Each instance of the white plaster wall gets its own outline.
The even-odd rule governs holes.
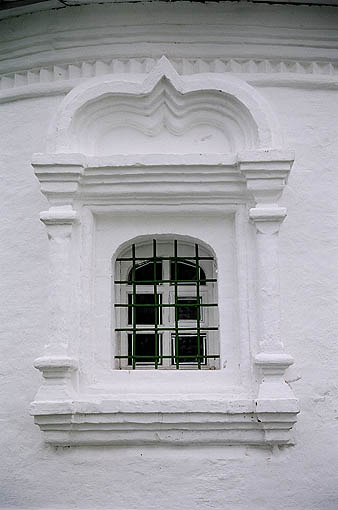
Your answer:
[[[338,349],[337,332],[338,256],[337,166],[338,158],[338,90],[330,90],[320,85],[306,89],[295,84],[281,87],[261,87],[260,91],[272,104],[284,129],[286,143],[296,150],[296,160],[281,202],[288,208],[289,215],[281,229],[282,332],[286,349],[295,359],[295,366],[288,370],[289,380],[301,404],[301,411],[295,429],[295,446],[274,451],[246,447],[188,448],[142,447],[134,448],[52,448],[44,446],[39,430],[27,412],[39,384],[41,375],[32,368],[33,360],[43,352],[47,328],[46,308],[48,277],[47,240],[43,225],[39,222],[39,212],[47,207],[29,162],[33,152],[44,152],[47,127],[62,97],[58,96],[24,99],[0,105],[1,220],[0,225],[1,283],[0,433],[1,451],[0,474],[0,508],[157,509],[182,509],[195,508],[280,510],[334,510],[338,508]],[[4,30],[13,29],[34,32],[34,19],[53,25],[51,12],[11,20]],[[103,23],[98,5],[94,10],[90,7],[75,9],[77,23]],[[285,7],[275,23],[283,25],[289,20],[295,26],[294,8]],[[250,11],[250,23],[263,24],[267,6],[257,7],[257,15]],[[316,15],[301,7],[306,14],[302,20],[312,26]],[[162,17],[156,5],[156,17],[166,26],[168,13],[165,7]],[[69,9],[57,14],[57,26],[62,28],[62,15],[69,20]],[[333,16],[323,9],[320,19],[327,18],[334,26]],[[236,14],[242,23],[245,10]],[[153,54],[149,44],[144,51]]]

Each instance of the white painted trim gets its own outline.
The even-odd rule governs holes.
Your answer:
[[[268,72],[264,73],[233,73],[234,76],[241,79],[250,85],[262,88],[267,87],[319,90],[338,90],[338,73],[334,72],[326,72],[325,69],[317,66],[324,71],[318,71],[318,74],[314,73],[306,74],[299,74],[291,72],[277,72],[274,74]],[[8,76],[9,80],[7,82],[7,75],[4,77],[2,91],[0,88],[0,104],[24,99],[64,95],[68,93],[74,88],[87,80],[87,78],[73,79],[58,81],[42,82],[17,86],[11,84],[12,75]],[[338,65],[335,64],[334,69],[338,70]]]
[[[278,412],[270,406],[270,413],[256,413],[256,401],[248,399],[227,400],[216,396],[212,399],[201,397],[176,400],[172,398],[168,400],[158,399],[147,400],[140,398],[133,400],[127,400],[121,394],[121,398],[99,404],[95,402],[85,401],[71,403],[67,406],[53,402],[41,404],[32,404],[31,411],[44,436],[46,443],[57,446],[154,444],[179,445],[223,445],[244,444],[261,446],[291,444],[290,431],[296,420],[297,404],[291,408],[288,400],[286,412]]]
[[[131,74],[125,78],[115,75],[96,78],[89,80],[72,90],[63,100],[51,125],[46,150],[56,152],[70,152],[74,146],[73,135],[86,120],[85,105],[96,110],[108,99],[112,105],[118,104],[120,100],[127,101],[131,98],[148,96],[152,97],[156,86],[165,79],[172,85],[168,95],[183,97],[184,102],[177,110],[177,115],[192,93],[199,93],[204,98],[208,93],[222,96],[218,99],[219,107],[224,115],[223,110],[237,110],[242,128],[247,135],[253,137],[251,123],[257,131],[258,143],[257,148],[277,148],[282,145],[282,136],[278,121],[267,101],[253,88],[240,79],[228,75],[204,74],[188,76],[180,76],[164,55],[145,78],[138,74]],[[206,98],[206,110],[209,104]],[[94,111],[90,111],[90,115],[94,116]]]
[[[205,75],[181,77],[164,57],[147,77],[135,74],[122,81],[115,76],[91,80],[71,92],[62,103],[51,131],[51,140],[55,140],[58,151],[34,156],[33,167],[51,207],[41,218],[48,228],[53,279],[52,300],[58,304],[51,335],[52,341],[46,350],[44,363],[36,362],[45,379],[30,409],[49,444],[57,445],[127,444],[140,443],[191,444],[291,444],[290,432],[298,412],[298,403],[284,379],[284,372],[293,359],[285,354],[279,335],[279,290],[277,232],[286,212],[276,204],[286,184],[294,156],[292,151],[278,149],[282,142],[275,117],[269,106],[252,87],[233,77]],[[213,218],[228,216],[229,237],[235,248],[229,257],[231,274],[234,265],[232,253],[236,253],[237,277],[237,295],[232,297],[224,287],[220,303],[237,299],[239,350],[231,361],[244,376],[240,382],[233,379],[234,368],[222,373],[223,366],[218,370],[182,372],[177,374],[173,371],[113,371],[111,366],[110,329],[115,327],[108,320],[102,321],[102,313],[107,319],[110,307],[111,248],[111,237],[118,229],[118,212],[127,211],[126,228],[121,235],[120,246],[136,235],[128,235],[129,220],[145,209],[163,215],[161,226],[167,210],[193,215],[196,209],[208,218],[208,225],[212,225]],[[242,138],[250,144],[237,153],[137,154],[117,154],[105,157],[75,153],[68,134],[79,126],[74,120],[84,119],[84,126],[91,126],[91,110],[86,107],[111,95],[117,103],[122,94],[140,98],[150,94],[164,80],[170,81],[169,94],[179,93],[181,98],[193,91],[202,96],[214,90],[213,100],[223,102],[233,112],[237,111],[242,130],[256,128],[258,135],[252,148],[250,136]],[[251,231],[243,212],[250,206],[250,219],[256,224],[258,244],[257,251],[263,284],[272,287],[274,300],[251,295],[246,245],[252,245]],[[100,229],[95,230],[96,217],[111,219],[102,260],[96,258],[95,250],[100,248],[94,241]],[[268,342],[252,329],[252,312],[247,306],[258,300],[263,330]],[[91,336],[95,312],[105,343],[98,348],[98,334]],[[182,388],[187,381],[195,388],[192,396],[171,389],[174,376],[177,388]],[[150,396],[144,388],[154,385],[155,375],[159,390]],[[224,306],[220,319],[220,332],[224,331],[225,318],[228,308]],[[208,395],[198,392],[192,381],[208,387]],[[257,389],[254,373],[256,365],[263,375]],[[123,395],[114,393],[117,386],[130,388]],[[217,229],[221,240],[225,223]],[[101,301],[92,298],[96,288]],[[216,395],[221,382],[224,393]],[[105,285],[93,286],[101,278]],[[79,371],[71,360],[78,359]]]
[[[173,66],[180,75],[189,75],[209,73],[238,75],[243,77],[244,81],[261,78],[282,80],[287,78],[296,80],[296,77],[310,80],[316,77],[325,80],[331,79],[336,81],[338,74],[338,61],[332,61],[289,59],[236,58],[223,58],[177,57],[179,58],[168,58]],[[0,86],[1,92],[13,89],[18,89],[17,94],[24,88],[46,84],[57,91],[59,86],[64,88],[69,81],[67,92],[81,81],[95,77],[113,74],[117,75],[142,74],[146,75],[156,64],[158,59],[150,58],[125,57],[120,59],[116,58],[100,60],[83,60],[72,63],[61,63],[57,65],[44,66],[4,73],[0,74]]]

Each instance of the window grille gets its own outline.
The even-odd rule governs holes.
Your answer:
[[[219,354],[217,336],[218,331],[217,316],[217,302],[213,301],[215,297],[215,258],[200,254],[199,244],[191,245],[189,255],[179,253],[182,244],[177,240],[160,244],[162,253],[158,253],[158,241],[153,238],[150,253],[146,256],[137,253],[138,246],[133,243],[127,256],[116,258],[116,264],[120,266],[116,273],[121,278],[115,280],[117,301],[114,308],[119,309],[117,325],[115,332],[117,340],[115,359],[119,368],[136,369],[143,368],[168,369],[197,368],[218,368]],[[208,273],[202,268],[203,264],[209,264]]]

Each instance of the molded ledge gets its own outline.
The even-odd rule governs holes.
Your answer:
[[[292,402],[284,402],[283,407],[279,403],[267,402],[263,404],[252,399],[244,400],[199,400],[195,402],[178,400],[148,400],[134,401],[122,400],[118,401],[94,402],[73,401],[61,402],[33,402],[31,406],[31,414],[35,416],[35,422],[43,432],[46,443],[56,446],[105,445],[152,444],[182,445],[247,444],[264,446],[292,444],[290,431],[296,420],[297,409]]]
[[[78,369],[78,361],[74,358],[66,356],[44,356],[37,358],[34,362],[34,367],[43,372],[45,371],[58,369],[59,370],[68,370],[72,371]]]

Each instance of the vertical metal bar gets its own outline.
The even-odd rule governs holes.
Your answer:
[[[154,291],[154,305],[155,318],[154,322],[155,322],[154,326],[155,340],[155,369],[157,369],[159,360],[158,357],[158,320],[159,310],[158,305],[157,282],[157,263],[156,256],[157,258],[156,247],[156,241],[157,240],[153,239],[153,273],[154,285],[153,284]]]
[[[201,321],[200,312],[201,309],[200,304],[200,274],[199,259],[198,255],[199,253],[197,244],[195,244],[195,249],[196,271],[196,297],[197,305],[196,309],[197,329],[197,333],[198,359],[197,357],[198,365],[198,369],[201,369],[201,346],[200,341],[201,343],[200,332],[200,319]]]
[[[174,291],[175,307],[174,306],[175,313],[175,355],[176,369],[179,369],[179,343],[178,320],[178,282],[177,259],[178,254],[177,247],[177,240],[174,240]]]
[[[136,294],[137,296],[136,287],[136,260],[135,243],[132,246],[132,326],[133,330],[132,337],[132,368],[135,369],[136,363],[135,359],[136,347]]]

